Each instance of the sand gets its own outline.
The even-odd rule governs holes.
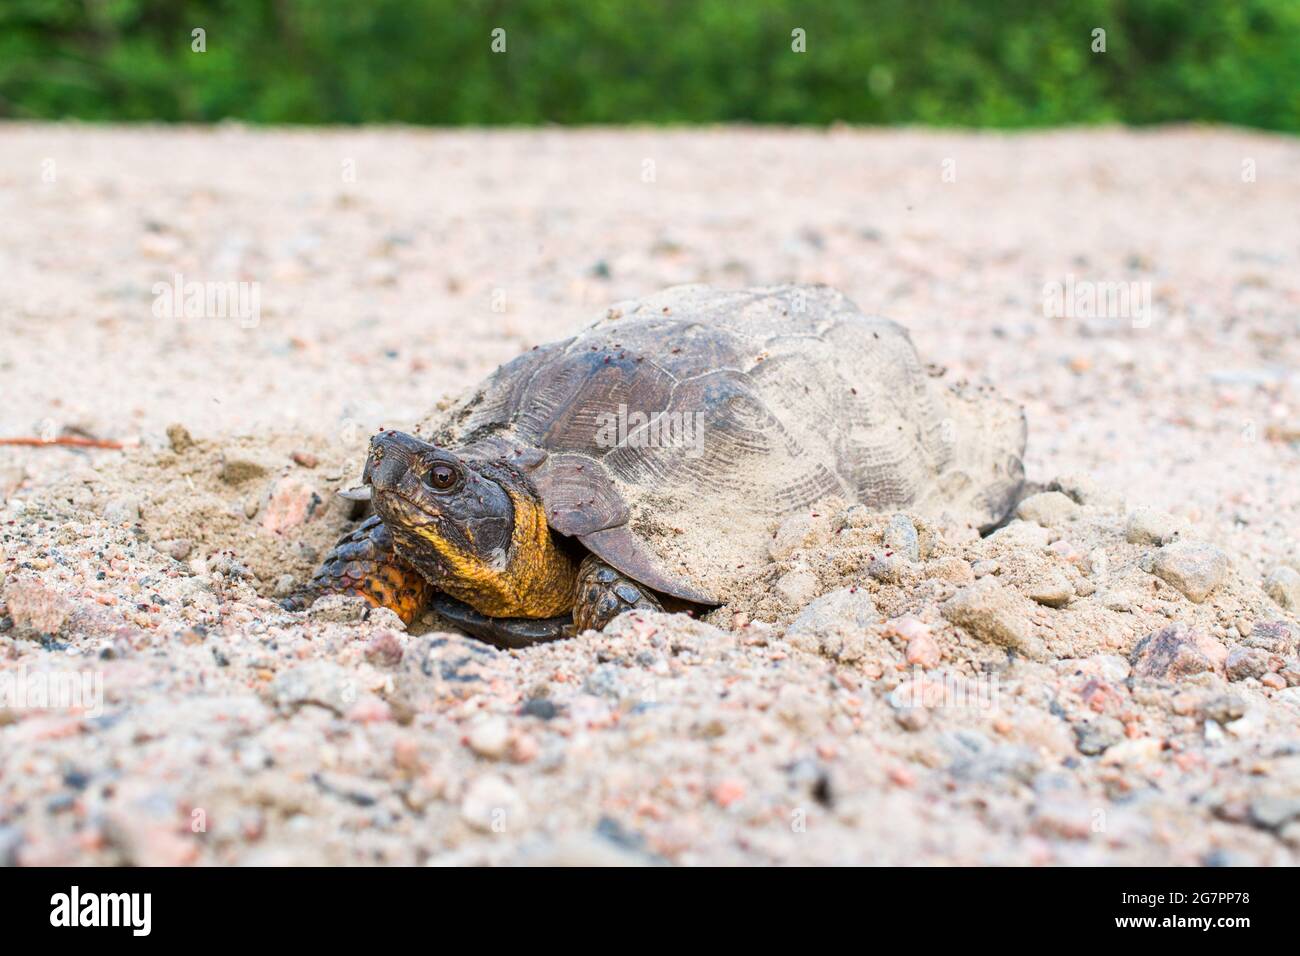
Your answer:
[[[1300,267],[1300,144],[1288,138],[1206,128],[1009,135],[857,131],[292,132],[0,125],[0,436],[91,436],[123,443],[124,451],[0,447],[0,861],[24,864],[555,863],[1284,864],[1300,851],[1300,482]],[[337,600],[291,615],[274,600],[309,570],[353,513],[334,492],[355,480],[367,436],[379,426],[412,427],[517,353],[582,328],[607,306],[686,281],[741,286],[823,281],[908,328],[923,358],[956,379],[986,380],[1027,409],[1031,493],[1009,527],[985,539],[947,533],[919,515],[871,515],[836,502],[778,524],[742,595],[701,622],[678,615],[626,615],[603,634],[511,653]],[[178,317],[158,304],[175,280],[257,282],[257,313]],[[1138,282],[1129,307],[1053,309],[1053,290]]]

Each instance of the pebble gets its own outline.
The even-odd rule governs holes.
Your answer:
[[[403,654],[403,647],[393,630],[384,629],[376,632],[367,641],[364,652],[365,659],[374,666],[385,667],[393,667],[401,662]]]
[[[1151,566],[1151,572],[1175,588],[1194,603],[1203,603],[1214,590],[1222,584],[1227,575],[1229,564],[1226,554],[1218,548],[1208,544],[1186,541],[1177,541],[1160,548],[1154,555]]]
[[[525,803],[516,789],[503,778],[494,774],[487,774],[477,778],[469,784],[461,801],[460,814],[462,819],[473,828],[482,832],[504,833],[522,826],[525,809]]]
[[[1126,540],[1130,543],[1139,544],[1164,545],[1176,539],[1181,532],[1182,523],[1167,512],[1148,507],[1138,507],[1128,515],[1125,531]]]
[[[896,553],[904,556],[910,561],[914,562],[920,560],[920,550],[919,535],[912,521],[905,514],[895,514],[891,518],[883,539],[884,547]]]
[[[1050,528],[1060,527],[1077,518],[1080,511],[1079,505],[1067,495],[1057,491],[1048,491],[1026,497],[1019,505],[1016,512],[1019,518]]]
[[[160,552],[169,556],[178,561],[184,561],[189,558],[193,550],[193,543],[188,537],[157,542],[154,547]]]
[[[17,628],[41,634],[54,635],[60,632],[73,610],[72,603],[60,593],[34,578],[20,578],[8,582],[5,587],[4,598],[9,614]]]
[[[929,723],[929,714],[926,708],[918,706],[906,706],[895,711],[895,721],[906,730],[915,732],[923,729]]]
[[[140,504],[137,498],[130,496],[121,496],[111,500],[104,506],[103,515],[106,521],[113,524],[136,523],[140,518]]]
[[[489,716],[478,720],[472,725],[467,736],[467,743],[474,752],[481,756],[491,759],[499,759],[505,755],[510,745],[510,728],[506,718],[498,716]]]
[[[1288,622],[1281,620],[1254,623],[1246,636],[1244,643],[1252,647],[1257,647],[1279,656],[1285,657],[1291,654],[1295,648],[1295,634]]]
[[[1032,659],[1041,660],[1047,657],[1045,644],[1037,634],[1027,611],[1028,602],[1018,594],[1003,586],[994,577],[985,577],[960,590],[941,606],[941,612],[946,619],[969,632],[976,639],[1014,649]]]
[[[260,520],[261,527],[269,533],[281,534],[303,525],[317,514],[324,500],[311,484],[296,475],[287,475],[280,478],[272,485],[265,502]]]
[[[1098,507],[1110,512],[1122,512],[1124,508],[1124,497],[1112,489],[1085,474],[1068,474],[1057,477],[1048,486],[1048,490],[1061,492],[1080,505]]]
[[[320,706],[342,716],[357,699],[356,674],[352,671],[329,661],[311,661],[293,667],[279,674],[270,685],[269,692],[272,701],[283,711],[292,711],[306,705]]]
[[[1134,647],[1130,659],[1135,677],[1159,680],[1181,680],[1197,674],[1212,672],[1220,668],[1226,657],[1226,647],[1207,635],[1189,630],[1185,624],[1180,622],[1147,635]]]
[[[1290,566],[1282,565],[1273,569],[1264,581],[1264,590],[1280,607],[1291,611],[1300,612],[1300,572]]]
[[[1037,603],[1054,608],[1064,607],[1075,598],[1075,588],[1063,573],[1052,569],[1038,575],[1024,586],[1023,590],[1026,596]]]
[[[1124,725],[1115,717],[1103,716],[1091,721],[1074,725],[1073,729],[1076,739],[1076,746],[1080,753],[1090,756],[1095,756],[1103,753],[1109,748],[1119,743],[1125,739]]]
[[[914,635],[908,642],[906,650],[906,659],[909,664],[927,669],[937,667],[941,658],[941,653],[938,645],[930,635],[927,633]]]
[[[165,432],[172,451],[178,454],[183,453],[195,445],[194,440],[188,430],[182,425],[178,423],[172,423],[166,427]]]
[[[1259,648],[1239,647],[1230,652],[1225,663],[1225,671],[1228,678],[1233,681],[1239,681],[1251,678],[1260,678],[1267,672],[1269,657],[1267,652]]]
[[[810,549],[826,542],[829,534],[828,516],[819,513],[816,517],[807,513],[802,513],[791,516],[781,523],[768,547],[769,553],[773,560],[782,561],[800,551]]]
[[[815,597],[819,584],[817,576],[807,567],[800,565],[787,572],[776,582],[774,589],[777,596],[788,606],[796,607],[805,605]]]
[[[727,779],[717,784],[713,789],[711,795],[714,802],[724,809],[741,800],[745,796],[746,790],[744,782],[737,779]]]
[[[219,479],[224,483],[232,485],[239,485],[250,480],[265,476],[267,471],[264,466],[256,462],[240,459],[226,459],[222,464],[218,474]]]
[[[314,621],[340,623],[354,623],[362,621],[370,609],[369,603],[361,596],[342,594],[326,594],[317,599],[308,610],[308,617]]]
[[[841,588],[820,597],[808,604],[786,631],[786,636],[794,645],[834,658],[859,659],[865,651],[865,636],[869,629],[880,622],[880,616],[870,595],[864,588]]]

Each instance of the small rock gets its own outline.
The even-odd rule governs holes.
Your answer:
[[[1181,680],[1197,674],[1213,672],[1222,665],[1215,663],[1220,657],[1223,646],[1206,635],[1191,631],[1180,622],[1145,636],[1134,648],[1130,658],[1135,677],[1159,680]]]
[[[553,702],[545,698],[529,698],[521,707],[519,713],[524,716],[529,716],[544,720],[554,719],[558,714],[558,708]]]
[[[926,708],[917,706],[906,706],[895,711],[895,719],[898,724],[905,729],[914,732],[923,729],[929,723],[929,714]]]
[[[130,496],[121,496],[110,501],[104,506],[103,513],[105,520],[113,524],[134,523],[140,520],[140,505],[138,499]]]
[[[317,599],[308,610],[309,619],[321,622],[346,623],[354,623],[363,620],[370,609],[369,603],[363,598],[359,596],[343,594],[326,594]]]
[[[167,426],[165,431],[171,448],[173,452],[180,454],[194,446],[195,442],[191,435],[185,427],[177,422]]]
[[[17,628],[41,634],[53,635],[59,633],[73,610],[71,602],[61,594],[34,578],[20,578],[7,583],[4,592],[4,598],[9,614]]]
[[[407,628],[406,624],[396,612],[390,608],[382,606],[370,607],[365,617],[368,624],[375,627],[404,632]]]
[[[1078,504],[1087,506],[1098,507],[1110,512],[1122,512],[1124,508],[1124,497],[1118,493],[1085,474],[1069,474],[1058,477],[1048,485],[1048,490],[1062,492]]]
[[[1019,505],[1016,512],[1022,520],[1034,522],[1045,527],[1059,527],[1077,518],[1080,510],[1078,504],[1064,493],[1057,491],[1048,491],[1026,497]]]
[[[1055,608],[1065,607],[1075,596],[1075,590],[1069,579],[1061,571],[1049,570],[1036,576],[1023,587],[1024,594],[1037,603]]]
[[[1123,740],[1109,747],[1101,759],[1103,763],[1109,765],[1128,765],[1144,763],[1157,758],[1163,749],[1163,741],[1149,736]]]
[[[510,743],[510,729],[505,717],[489,716],[479,720],[471,727],[467,736],[467,743],[474,752],[490,759],[499,759],[506,754]]]
[[[262,465],[252,461],[240,459],[227,459],[223,463],[218,474],[220,480],[226,484],[239,485],[253,479],[263,477],[266,473],[266,468]]]
[[[1126,540],[1131,543],[1142,544],[1164,545],[1176,539],[1182,531],[1183,523],[1166,512],[1148,507],[1139,507],[1129,514],[1125,531]]]
[[[1256,647],[1282,657],[1288,657],[1295,648],[1295,636],[1290,625],[1284,620],[1255,623],[1243,642],[1250,647]]]
[[[1187,541],[1177,541],[1160,548],[1154,555],[1151,569],[1152,573],[1177,589],[1194,603],[1202,603],[1225,579],[1229,565],[1227,557],[1220,549],[1211,545]]]
[[[1300,796],[1263,795],[1255,798],[1249,802],[1249,814],[1252,822],[1261,827],[1271,829],[1277,829],[1292,820],[1300,817]]]
[[[583,688],[584,692],[600,697],[604,697],[616,700],[622,699],[626,692],[620,669],[616,665],[602,664],[592,669],[584,681]]]
[[[774,591],[784,604],[790,607],[800,607],[810,602],[815,596],[819,584],[817,576],[807,567],[799,565],[786,573],[775,583]]]
[[[322,499],[313,486],[296,476],[288,475],[277,480],[269,492],[260,522],[263,529],[274,534],[280,534],[304,524],[317,514],[322,503]]]
[[[1289,566],[1282,565],[1273,569],[1264,582],[1264,590],[1279,606],[1287,610],[1300,611],[1300,572]]]
[[[1250,678],[1260,678],[1267,672],[1269,656],[1267,652],[1259,648],[1239,647],[1231,651],[1225,663],[1225,670],[1229,680],[1238,681]]]
[[[303,451],[296,451],[291,454],[291,459],[300,466],[309,469],[315,469],[319,464],[319,459],[316,455]]]
[[[1013,649],[1032,659],[1046,659],[1046,647],[1036,632],[1028,612],[1029,604],[1024,598],[1002,585],[993,577],[984,577],[958,592],[941,606],[941,612],[946,619],[969,632],[977,639]]]
[[[474,829],[485,832],[503,833],[522,824],[526,805],[517,790],[501,777],[494,774],[488,774],[477,778],[468,786],[462,799],[460,811],[461,818]]]
[[[716,804],[724,809],[741,800],[745,796],[746,790],[744,782],[736,779],[728,779],[720,782],[712,790],[711,797]]]
[[[906,650],[906,659],[909,664],[927,669],[937,667],[941,658],[940,648],[933,638],[928,633],[914,635],[909,641]]]
[[[895,514],[891,518],[883,539],[883,543],[886,548],[905,557],[910,561],[914,562],[920,560],[920,552],[919,535],[912,521],[905,514]]]
[[[1047,548],[1051,533],[1043,526],[1031,521],[1014,520],[991,534],[986,540],[991,543],[995,543],[1004,548],[1021,549],[1028,551],[1037,551]]]
[[[797,552],[818,546],[827,540],[829,532],[829,518],[819,513],[815,518],[812,514],[804,513],[794,515],[786,519],[778,528],[769,546],[769,553],[774,560],[784,560]]]
[[[307,705],[319,706],[342,716],[358,697],[355,676],[352,672],[336,664],[324,661],[311,661],[299,665],[279,674],[270,685],[269,691],[272,701],[282,711],[291,711]]]
[[[1098,719],[1085,723],[1075,724],[1074,729],[1078,751],[1089,756],[1096,756],[1125,739],[1124,726],[1116,717],[1099,717]]]
[[[160,552],[169,556],[178,561],[184,561],[189,558],[193,550],[193,542],[187,538],[176,539],[157,542],[154,547]]]
[[[869,594],[862,588],[842,588],[825,595],[808,604],[786,631],[786,637],[795,646],[836,659],[855,660],[864,656],[866,636],[869,629],[880,621],[880,616]]]
[[[375,632],[367,641],[364,652],[365,659],[373,665],[381,667],[393,667],[400,663],[403,655],[403,648],[395,633],[391,630],[386,629]]]
[[[1203,716],[1207,719],[1221,725],[1226,725],[1242,718],[1247,710],[1246,702],[1234,694],[1226,694],[1214,698],[1206,703],[1202,709]]]

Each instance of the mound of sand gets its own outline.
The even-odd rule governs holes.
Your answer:
[[[357,473],[355,452],[276,435],[197,443],[177,427],[163,450],[138,449],[21,506],[0,552],[0,675],[85,688],[85,699],[57,711],[9,698],[1,834],[18,862],[694,862],[1109,862],[1282,861],[1300,845],[1300,753],[1290,741],[1300,713],[1299,630],[1285,573],[1263,582],[1199,529],[1071,477],[1024,498],[1014,519],[984,539],[834,501],[771,527],[769,553],[736,600],[698,621],[684,615],[626,614],[603,633],[510,653],[438,629],[431,616],[408,634],[394,615],[335,597],[292,615],[273,602],[349,524],[347,504],[332,493]]]

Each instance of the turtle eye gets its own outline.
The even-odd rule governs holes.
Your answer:
[[[458,476],[456,470],[451,466],[444,464],[435,464],[426,475],[425,482],[432,488],[438,490],[447,490],[455,484]]]

